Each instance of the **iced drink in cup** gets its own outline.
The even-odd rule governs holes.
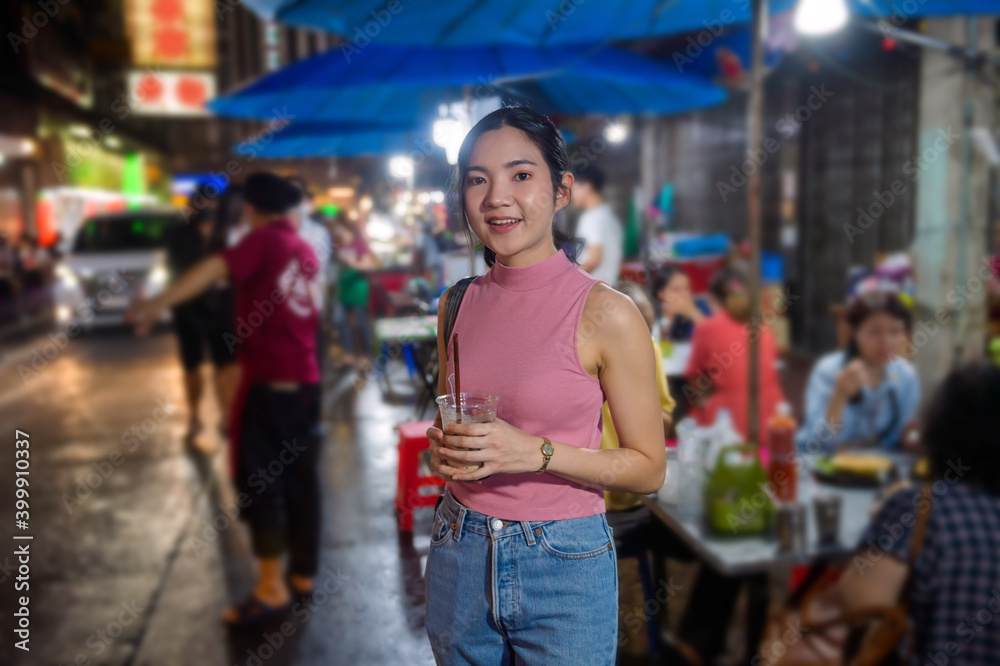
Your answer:
[[[499,396],[487,393],[461,392],[459,402],[456,406],[455,394],[451,393],[440,396],[436,399],[442,418],[442,427],[454,423],[487,423],[492,422],[496,419]],[[482,467],[484,463],[476,463],[465,466],[465,470],[474,471]],[[470,450],[461,447],[457,447],[453,450]]]

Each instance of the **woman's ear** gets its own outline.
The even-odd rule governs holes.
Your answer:
[[[571,200],[572,189],[574,181],[574,176],[569,172],[565,172],[562,177],[559,188],[557,189],[555,201],[555,211],[557,212],[568,206]]]

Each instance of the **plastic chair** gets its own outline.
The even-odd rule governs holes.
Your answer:
[[[401,531],[413,531],[413,508],[433,506],[439,494],[421,494],[420,489],[426,487],[437,487],[443,490],[444,481],[434,475],[420,476],[420,454],[429,449],[429,441],[425,431],[433,425],[434,421],[422,421],[401,424],[398,428],[399,432],[399,442],[398,446],[399,460],[395,509],[397,516],[398,526]]]

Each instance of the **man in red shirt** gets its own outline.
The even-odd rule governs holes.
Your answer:
[[[250,526],[254,552],[259,565],[258,583],[249,599],[225,612],[222,621],[232,625],[258,624],[282,617],[291,608],[292,594],[309,595],[317,569],[320,526],[320,491],[318,471],[319,372],[315,352],[319,297],[312,280],[321,267],[312,249],[299,236],[288,216],[301,201],[302,191],[286,179],[271,173],[260,172],[249,175],[245,184],[245,214],[252,230],[235,246],[199,262],[156,298],[134,305],[128,316],[139,335],[147,334],[162,311],[198,295],[223,278],[229,280],[236,290],[235,335],[226,334],[226,345],[235,350],[242,370],[241,385],[231,419],[232,464],[243,518]],[[281,561],[286,549],[289,553],[290,590],[284,579]]]

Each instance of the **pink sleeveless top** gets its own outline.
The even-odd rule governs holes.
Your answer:
[[[599,450],[602,433],[602,406],[606,398],[599,381],[587,373],[579,359],[577,337],[587,296],[597,281],[560,252],[540,262],[527,267],[507,267],[498,262],[469,285],[460,308],[454,329],[460,338],[463,392],[487,392],[499,395],[498,417],[529,434],[588,449]],[[446,486],[457,500],[474,511],[507,520],[526,521],[567,519],[601,514],[605,511],[604,492],[579,485],[549,473],[495,474],[480,484],[451,482]],[[450,378],[454,372],[452,347],[449,340],[447,372]]]

